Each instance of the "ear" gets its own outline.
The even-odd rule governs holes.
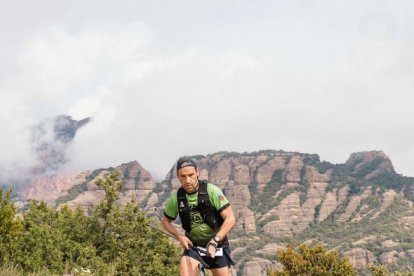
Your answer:
[[[197,179],[199,177],[200,173],[199,169],[197,168],[196,167],[196,171]]]

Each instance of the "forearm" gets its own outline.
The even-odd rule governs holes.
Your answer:
[[[222,225],[218,233],[216,234],[219,236],[222,238],[223,238],[228,234],[235,224],[235,219],[233,214],[232,212],[227,216],[225,217]]]
[[[175,237],[178,241],[179,236],[181,235],[178,231],[172,224],[170,220],[165,217],[164,216],[161,220],[161,222],[165,230]]]
[[[235,224],[235,220],[231,207],[229,208],[223,212],[222,210],[221,215],[224,220],[222,225],[219,231],[218,231],[216,235],[220,237],[222,240],[228,234],[234,225]],[[209,242],[206,247],[208,251],[208,256],[212,256],[214,257],[216,252],[217,246],[217,240],[213,238]]]
[[[216,234],[219,236],[222,238],[223,238],[229,233],[233,226],[234,226],[235,222],[234,218],[232,219],[229,218],[224,221],[218,233]]]
[[[181,246],[187,250],[193,246],[192,242],[189,238],[184,235],[183,235],[174,227],[169,219],[165,217],[164,216],[161,220],[161,222],[163,226],[166,230],[168,232],[175,237],[177,241],[179,241]]]

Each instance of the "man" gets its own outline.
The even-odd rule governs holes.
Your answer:
[[[220,188],[210,183],[198,179],[200,172],[194,160],[186,158],[181,158],[177,161],[176,168],[176,173],[181,185],[177,192],[174,192],[167,201],[163,217],[161,221],[165,229],[179,241],[184,250],[180,263],[180,276],[187,276],[199,275],[199,270],[200,262],[207,266],[214,276],[225,276],[229,275],[229,268],[233,263],[230,257],[230,253],[227,235],[235,223],[234,215],[231,207],[227,199]],[[182,225],[185,230],[185,235],[180,234],[171,222],[178,216],[179,215]],[[206,256],[200,257],[199,253],[191,249],[196,246],[200,246],[207,249]],[[222,248],[222,252],[221,256],[215,256],[219,249],[217,248]]]

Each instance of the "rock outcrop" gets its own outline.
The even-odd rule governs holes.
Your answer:
[[[97,205],[99,201],[104,198],[104,191],[95,184],[96,179],[101,178],[110,173],[110,169],[99,170],[99,173],[87,171],[73,176],[67,176],[61,175],[50,177],[43,176],[35,178],[32,183],[22,190],[21,195],[23,200],[42,200],[52,205],[59,197],[67,196],[70,189],[77,185],[85,185],[85,191],[81,193],[74,199],[66,203],[71,206],[79,205],[88,207]],[[114,169],[119,171],[123,177],[124,183],[123,191],[120,196],[120,202],[123,204],[134,198],[141,203],[145,201],[147,206],[151,207],[158,203],[158,195],[153,192],[156,184],[150,173],[146,170],[136,161],[133,161],[119,166]]]
[[[367,180],[372,179],[376,177],[385,172],[395,172],[392,162],[389,158],[384,152],[380,151],[371,151],[367,152],[360,152],[351,154],[350,158],[346,161],[345,165],[347,165],[350,169],[354,175],[358,175],[363,177]]]
[[[268,270],[279,270],[281,269],[281,265],[279,263],[270,261],[270,260],[258,258],[255,258],[251,261],[247,261],[249,262],[244,263],[243,269],[241,269],[241,274],[246,276],[250,275],[265,276],[267,275]]]
[[[355,248],[351,250],[343,253],[344,256],[349,258],[350,263],[355,267],[361,269],[366,268],[373,264],[375,260],[375,256],[374,255],[371,251],[362,249],[363,248]]]
[[[398,259],[399,255],[397,251],[393,250],[394,251],[386,252],[384,253],[379,256],[379,259],[382,264],[391,264],[395,262]]]
[[[48,177],[46,176],[38,176],[32,179],[30,184],[25,185],[21,190],[19,194],[21,200],[25,201],[32,200],[36,200],[43,201],[50,204],[54,203],[55,200],[61,196],[64,195],[67,190],[76,185],[78,185],[87,181],[86,179],[90,172],[86,171],[78,174],[72,175],[60,175]]]

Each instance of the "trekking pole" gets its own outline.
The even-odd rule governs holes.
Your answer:
[[[154,230],[158,231],[158,232],[167,236],[173,239],[178,241],[175,237],[170,234],[163,231],[153,226],[148,223],[147,222],[147,226]]]
[[[175,240],[178,241],[174,236],[159,229],[153,226],[148,223],[147,226],[154,230],[158,231],[158,232]],[[198,252],[199,253],[207,254],[207,250],[204,249],[199,247],[193,246],[191,246],[190,249],[191,249]]]

